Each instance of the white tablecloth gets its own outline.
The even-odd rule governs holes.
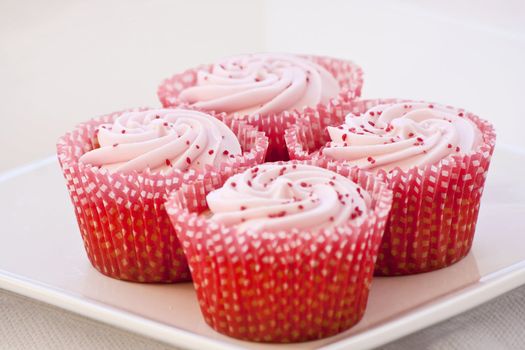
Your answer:
[[[71,313],[0,289],[0,350],[37,349],[108,349],[112,350],[123,349],[127,350],[140,349],[158,350],[175,348]],[[383,350],[412,349],[428,349],[432,350],[467,349],[483,350],[506,349],[525,349],[525,285],[470,311],[423,330],[382,347]]]

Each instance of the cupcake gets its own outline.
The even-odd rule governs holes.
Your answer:
[[[302,118],[308,121],[291,127],[286,132],[287,145],[292,159],[303,159],[318,158],[336,161],[374,174],[387,181],[394,194],[393,204],[376,266],[376,275],[402,275],[430,271],[448,266],[458,261],[468,253],[472,245],[481,197],[495,143],[495,134],[492,126],[475,115],[462,109],[432,103],[396,100],[386,100],[365,100],[333,104],[320,110],[304,110]]]
[[[181,103],[190,104],[202,109],[225,112],[231,117],[243,120],[265,132],[270,141],[267,160],[284,160],[288,158],[283,137],[286,126],[294,121],[288,120],[289,112],[306,106],[315,107],[319,104],[326,104],[333,98],[340,97],[346,100],[360,97],[362,82],[362,70],[352,62],[332,58],[312,56],[302,56],[287,54],[258,53],[230,57],[213,64],[198,67],[173,76],[162,83],[158,90],[158,96],[164,106],[175,106]]]
[[[267,138],[252,127],[241,122],[232,121],[222,122],[221,117],[191,109],[142,109],[112,113],[83,123],[59,139],[57,146],[58,158],[64,174],[88,257],[94,267],[105,275],[119,279],[141,282],[173,282],[189,280],[190,276],[184,253],[166,214],[164,203],[170,191],[180,188],[184,183],[205,177],[217,171],[232,171],[239,167],[254,165],[263,161],[267,145]]]
[[[174,192],[167,204],[167,209],[188,260],[199,302],[205,321],[218,332],[240,339],[268,342],[295,342],[327,337],[349,328],[360,320],[365,310],[375,260],[392,200],[392,194],[385,184],[369,174],[356,172],[347,167],[319,160],[307,162],[282,162],[262,164],[232,176],[225,174],[196,181]]]

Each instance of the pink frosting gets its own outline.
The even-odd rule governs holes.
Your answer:
[[[211,192],[207,196],[208,205],[213,215],[212,220],[228,225],[235,225],[240,230],[284,230],[293,228],[304,229],[318,229],[332,227],[343,224],[349,220],[362,220],[368,213],[370,202],[370,195],[352,181],[336,173],[323,168],[309,165],[285,163],[266,163],[247,170],[228,179],[223,187]]]
[[[359,116],[349,114],[345,120],[345,124],[338,127],[327,127],[331,141],[321,152],[325,155],[340,160],[348,161],[362,168],[375,170],[382,169],[389,171],[397,167],[406,170],[414,166],[422,166],[435,163],[448,156],[455,153],[468,153],[475,150],[482,143],[482,136],[480,131],[473,122],[463,116],[463,112],[447,107],[425,103],[397,103],[391,104],[378,105]]]
[[[246,115],[278,113],[287,110],[299,109],[308,106],[313,107],[320,103],[326,103],[332,98],[338,97],[339,89],[338,83],[332,75],[321,66],[307,59],[287,54],[260,53],[256,54],[233,56],[213,65],[210,72],[203,70],[198,73],[197,84],[182,91],[178,98],[183,102],[189,103],[203,109]]]
[[[234,133],[221,121],[208,114],[197,111],[184,109],[159,109],[134,112],[125,112],[116,119],[113,124],[105,124],[100,126],[97,131],[97,137],[100,147],[85,153],[79,160],[85,163],[103,167],[112,171],[143,171],[147,169],[154,171],[165,171],[171,169],[185,170],[190,169],[203,170],[207,165],[216,166],[234,156],[241,154],[241,147]]]

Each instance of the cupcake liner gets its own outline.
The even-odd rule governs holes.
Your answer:
[[[483,134],[484,143],[475,151],[465,155],[452,155],[433,165],[428,165],[420,168],[416,167],[404,171],[399,168],[388,174],[384,171],[379,171],[376,175],[387,181],[394,194],[394,200],[376,266],[376,275],[402,275],[429,271],[449,266],[467,255],[472,245],[482,193],[491,158],[495,145],[495,133],[491,124],[468,112],[453,108],[464,113],[466,117],[474,122]],[[334,102],[328,106],[316,110],[304,109],[301,122],[287,129],[285,137],[291,159],[325,158],[319,150],[330,140],[325,127],[341,125],[347,113],[360,114],[378,104],[408,101],[393,99],[361,100],[343,102]],[[348,162],[331,160],[343,164],[349,164]]]
[[[245,123],[231,120],[225,122],[237,136],[244,151],[243,155],[237,156],[228,163],[221,164],[217,169],[210,167],[204,171],[190,170],[186,172],[175,170],[162,174],[146,171],[141,173],[136,171],[111,173],[104,169],[79,162],[79,157],[88,151],[98,146],[96,142],[95,131],[100,124],[113,122],[122,112],[115,112],[78,125],[75,129],[59,139],[57,146],[57,155],[65,177],[88,258],[94,267],[104,274],[114,278],[139,282],[170,282],[187,281],[191,278],[183,251],[165,211],[164,203],[170,192],[179,188],[183,184],[221,171],[233,172],[240,168],[261,163],[264,159],[268,141],[264,135]],[[220,115],[216,115],[220,119],[225,119]]]
[[[287,127],[293,124],[296,116],[301,116],[297,113],[291,113],[286,111],[281,113],[265,115],[243,115],[233,114],[228,117],[245,121],[259,130],[265,132],[269,139],[269,146],[267,154],[267,161],[289,160],[284,139],[284,133]],[[303,55],[302,57],[312,61],[320,65],[329,71],[336,79],[340,83],[341,91],[338,97],[345,102],[360,97],[363,83],[363,74],[362,69],[351,61],[319,56]],[[203,65],[185,71],[169,78],[162,82],[157,91],[158,96],[163,106],[176,106],[182,103],[177,99],[181,91],[196,84],[198,70],[205,70],[211,71],[212,65]]]
[[[231,174],[225,173],[182,186],[180,190],[173,193],[166,205],[168,213],[187,257],[202,313],[206,322],[218,332],[237,338],[254,341],[271,342],[290,342],[303,341],[330,336],[349,328],[360,320],[365,310],[375,261],[393,196],[385,183],[368,174],[352,170],[348,167],[322,160],[301,162],[324,167],[353,179],[373,195],[370,215],[361,224],[351,221],[334,229],[314,231],[293,229],[276,232],[240,232],[235,228],[215,223],[207,218],[206,195],[212,190],[220,187]]]

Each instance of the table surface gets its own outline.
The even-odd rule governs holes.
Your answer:
[[[8,292],[0,290],[0,314],[4,315],[0,325],[0,350],[37,349],[52,349],[61,350],[80,349],[137,350],[141,349],[160,350],[177,349],[168,345],[94,321],[49,305]],[[379,348],[385,350],[426,349],[437,350],[464,349],[488,350],[501,349],[525,349],[525,285],[470,311]]]

